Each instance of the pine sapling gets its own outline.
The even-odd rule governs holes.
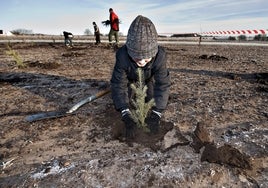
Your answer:
[[[17,52],[14,50],[7,44],[8,51],[6,51],[6,54],[11,56],[15,60],[16,64],[19,68],[21,68],[25,67],[25,63],[24,65],[23,61]]]
[[[142,69],[138,67],[137,71],[138,79],[137,83],[134,83],[130,85],[134,92],[136,98],[132,99],[132,103],[134,107],[133,111],[132,109],[131,111],[134,121],[137,123],[138,127],[143,128],[147,133],[149,130],[145,122],[145,118],[147,117],[149,111],[155,104],[154,99],[152,99],[148,102],[146,104],[145,100],[147,93],[146,94],[148,87],[145,85],[144,80],[144,74]]]

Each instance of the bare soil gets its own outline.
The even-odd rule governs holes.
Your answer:
[[[10,47],[17,52],[26,66],[19,69],[13,56],[7,55],[7,44],[0,44],[0,91],[1,95],[0,112],[0,187],[192,187],[268,187],[268,61],[268,47],[220,45],[203,45],[163,44],[168,54],[167,65],[170,71],[172,83],[169,103],[162,120],[160,132],[155,135],[138,130],[137,137],[133,140],[124,140],[124,126],[120,119],[119,113],[114,110],[113,103],[109,94],[81,107],[74,114],[58,118],[29,122],[25,120],[27,116],[41,112],[66,110],[78,102],[102,90],[109,83],[115,60],[115,51],[104,44],[96,45],[88,43],[75,43],[74,48],[67,48],[61,43],[10,43]]]

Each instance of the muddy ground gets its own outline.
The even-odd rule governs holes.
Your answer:
[[[58,118],[29,122],[24,119],[30,115],[42,112],[64,110],[68,109],[81,100],[102,91],[109,82],[115,59],[115,51],[104,44],[97,45],[86,43],[76,43],[74,48],[67,48],[61,43],[11,43],[10,47],[17,52],[26,66],[19,69],[13,56],[7,54],[7,44],[0,44],[0,91],[1,95],[0,112],[0,187],[191,187],[268,187],[268,61],[268,47],[217,45],[204,45],[162,44],[166,49],[168,56],[167,65],[170,71],[172,83],[169,103],[161,123],[161,130],[156,136],[139,130],[136,140],[126,141],[123,136],[124,128],[119,115],[114,109],[110,94],[106,95],[79,108],[74,114]]]

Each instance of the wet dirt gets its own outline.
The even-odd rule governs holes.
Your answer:
[[[155,135],[139,130],[133,140],[124,140],[124,127],[119,114],[114,109],[110,93],[83,106],[71,115],[28,123],[25,118],[30,115],[43,112],[66,110],[78,102],[102,90],[104,85],[108,85],[115,60],[115,51],[104,44],[76,43],[74,48],[67,48],[61,43],[10,43],[10,47],[18,53],[26,66],[18,69],[14,58],[6,53],[8,44],[0,44],[0,91],[1,95],[0,112],[0,173],[0,187],[264,187],[268,187],[268,125],[268,51],[267,47],[253,46],[163,44],[167,52],[167,65],[170,72],[172,84],[168,106],[161,121],[160,132]]]

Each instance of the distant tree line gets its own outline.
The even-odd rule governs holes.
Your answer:
[[[13,33],[11,34],[18,35],[24,35],[27,34],[25,35],[34,34],[32,30],[24,29],[16,29],[9,32]]]
[[[16,29],[9,32],[13,33],[11,34],[18,35],[30,35],[35,33],[31,30],[27,29]],[[261,34],[254,36],[253,40],[258,41],[268,41],[268,38],[266,34],[263,35]],[[244,41],[248,39],[246,35],[240,35],[237,37],[232,36],[228,37],[228,40],[237,40]],[[193,33],[190,33],[186,34],[174,34],[170,37],[193,37],[197,36]],[[90,29],[86,28],[84,32],[84,35],[92,35],[95,33],[92,33]],[[121,32],[118,34],[121,36],[123,36],[123,33]]]
[[[34,30],[24,29],[16,29],[9,32],[13,33],[11,34],[18,35],[31,35],[36,34],[32,31]],[[87,28],[86,30],[85,28],[84,35],[89,35],[87,36],[91,35],[95,35],[94,34],[91,30]],[[121,32],[119,32],[119,36],[123,36],[123,33]],[[104,35],[102,34],[101,34],[102,36]]]

